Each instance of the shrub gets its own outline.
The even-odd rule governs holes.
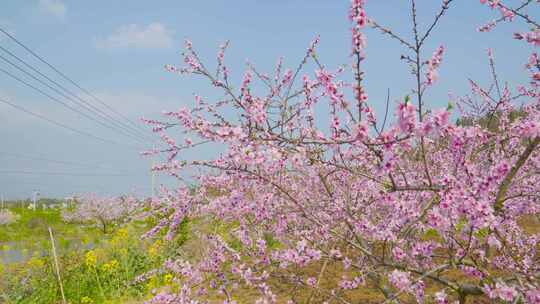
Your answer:
[[[17,221],[19,217],[14,213],[9,210],[5,209],[7,210],[0,210],[0,225],[8,225],[13,223]]]

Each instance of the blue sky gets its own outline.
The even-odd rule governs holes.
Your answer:
[[[330,68],[349,61],[349,24],[346,17],[349,0],[259,0],[137,1],[3,0],[0,15],[0,25],[105,102],[134,120],[141,116],[157,118],[162,110],[173,110],[192,103],[194,93],[213,97],[205,83],[169,74],[163,70],[164,64],[179,64],[183,38],[190,38],[202,56],[213,62],[217,46],[226,40],[232,41],[226,59],[237,79],[241,76],[246,58],[263,70],[271,71],[278,57],[284,56],[286,65],[294,68],[302,57],[308,44],[316,34],[321,34],[320,58]],[[0,103],[0,194],[10,198],[28,198],[33,189],[39,189],[42,195],[59,197],[82,192],[115,194],[133,191],[143,195],[150,192],[149,159],[141,158],[135,150],[108,144],[86,138],[36,119]],[[442,107],[448,103],[448,91],[460,96],[468,92],[467,77],[487,84],[488,68],[485,54],[488,47],[493,48],[501,78],[513,84],[522,83],[526,80],[522,67],[531,48],[510,39],[513,27],[504,24],[493,33],[481,34],[474,30],[498,15],[473,0],[456,0],[428,45],[429,54],[442,42],[448,48],[440,72],[441,79],[428,96],[430,107]],[[376,32],[368,31],[367,59],[365,65],[367,91],[376,110],[382,111],[387,88],[391,88],[392,101],[408,94],[411,83],[406,66],[398,59],[403,51],[395,42],[382,37]],[[48,117],[99,136],[133,144],[130,140],[70,112],[0,73],[0,97]],[[370,0],[367,13],[381,23],[390,26],[406,37],[410,37],[408,1]],[[420,25],[424,27],[430,22],[440,6],[440,0],[419,0]],[[50,75],[55,75],[5,37],[0,37],[0,44]],[[2,171],[70,173],[73,176],[2,173]],[[0,62],[0,67],[12,71],[4,62]],[[539,15],[537,10],[528,13]],[[69,163],[51,162],[61,160]]]

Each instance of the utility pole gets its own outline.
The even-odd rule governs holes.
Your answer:
[[[33,203],[32,204],[32,208],[35,212],[37,205],[37,198],[39,194],[40,193],[36,190],[33,191],[32,199]]]
[[[5,207],[4,202],[4,197],[2,193],[1,198],[1,209],[4,210],[4,205]]]

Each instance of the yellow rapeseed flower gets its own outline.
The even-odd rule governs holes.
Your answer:
[[[28,267],[32,269],[37,269],[42,268],[45,264],[45,262],[38,256],[32,256],[28,261]]]
[[[93,250],[91,250],[85,254],[85,265],[88,267],[95,267],[97,263],[97,256]]]
[[[165,284],[168,285],[172,283],[173,279],[173,275],[171,274],[166,274],[163,279]]]
[[[160,251],[162,243],[162,241],[160,240],[156,240],[148,249],[148,253],[150,257],[155,257],[159,256]]]
[[[115,247],[127,241],[129,237],[129,232],[127,228],[122,228],[117,230],[111,241],[111,245]]]
[[[116,260],[112,260],[110,263],[112,269],[117,269],[119,265],[118,261]]]
[[[159,286],[158,282],[158,278],[154,276],[150,278],[145,286],[145,287],[147,291],[151,291],[155,289]]]
[[[128,237],[129,233],[128,229],[126,228],[122,228],[117,230],[116,235],[118,238],[125,239]]]
[[[92,304],[95,302],[92,299],[92,298],[85,296],[81,298],[81,304]]]
[[[110,273],[114,272],[118,269],[119,265],[119,264],[117,260],[113,260],[108,263],[103,264],[101,268],[104,272],[108,272]]]

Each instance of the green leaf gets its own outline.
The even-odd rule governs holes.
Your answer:
[[[267,247],[270,249],[275,249],[279,247],[281,245],[279,241],[274,238],[272,234],[268,233],[264,233],[264,235],[263,237],[266,242]]]
[[[436,238],[440,236],[437,230],[435,229],[432,228],[428,229],[425,233],[425,237],[428,238]]]
[[[461,218],[456,225],[456,231],[459,232],[464,228],[467,223],[468,223],[466,219],[462,218]]]
[[[487,237],[489,233],[489,228],[487,227],[483,227],[485,228],[480,229],[475,232],[475,236],[479,238],[483,238]]]

